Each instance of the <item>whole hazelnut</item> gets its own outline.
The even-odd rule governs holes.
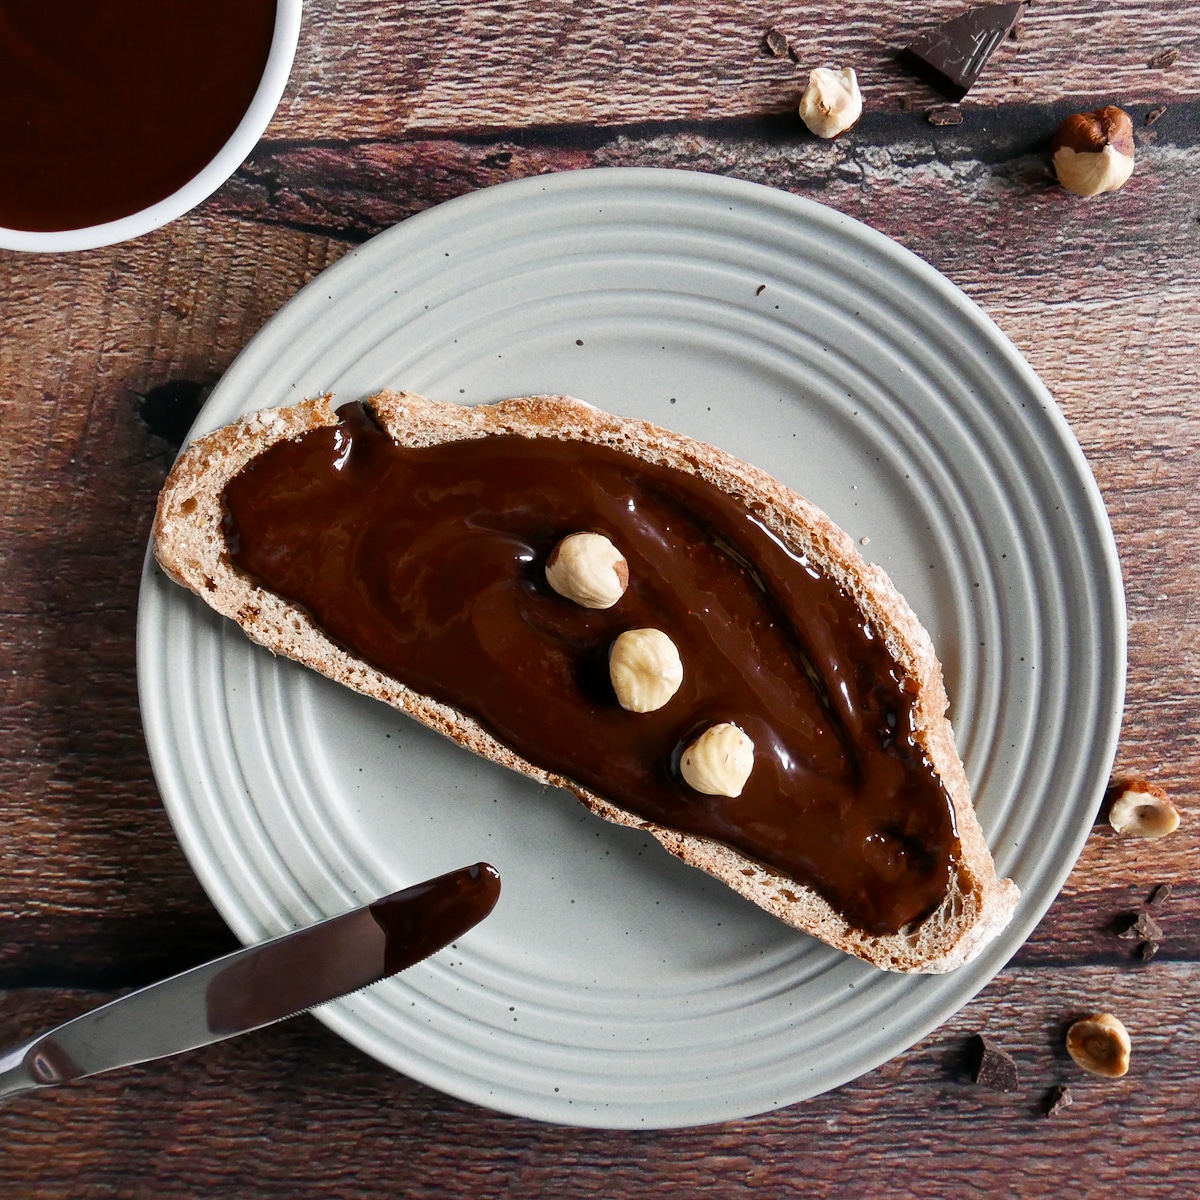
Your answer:
[[[854,70],[849,67],[841,70],[818,68],[811,71],[809,83],[802,95],[799,106],[799,115],[810,131],[818,137],[831,139],[851,128],[860,119],[863,109],[862,98]]]
[[[562,539],[552,550],[546,561],[545,572],[548,583],[559,595],[589,609],[609,609],[620,600],[628,585],[629,577],[628,562],[607,536],[592,532],[579,532]]]
[[[1111,804],[1109,811],[1109,823],[1119,834],[1147,838],[1159,838],[1174,832],[1180,824],[1180,815],[1163,789],[1144,780],[1134,779],[1110,789]]]
[[[675,695],[682,683],[683,667],[677,647],[667,634],[655,628],[642,628],[625,631],[615,640],[610,650],[609,667],[610,678],[619,703],[626,710],[639,713],[651,712],[661,708]]]
[[[1077,1065],[1094,1074],[1110,1078],[1119,1078],[1128,1072],[1131,1052],[1131,1040],[1124,1024],[1111,1013],[1099,1013],[1073,1023],[1067,1033],[1066,1044],[1069,1053]]]
[[[1058,129],[1051,142],[1051,156],[1060,184],[1070,192],[1085,197],[1119,189],[1129,179],[1134,167],[1133,125],[1130,116],[1118,107],[1109,106],[1090,113],[1075,114],[1067,118]]]
[[[753,769],[754,757],[754,743],[743,730],[731,723],[720,723],[705,730],[683,753],[680,764],[681,773],[686,783],[695,790],[704,794],[736,797],[740,795]]]

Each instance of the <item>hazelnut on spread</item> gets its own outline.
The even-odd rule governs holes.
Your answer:
[[[960,851],[951,798],[912,734],[914,700],[901,671],[849,593],[811,562],[788,548],[739,500],[697,475],[650,463],[593,442],[502,434],[417,447],[397,446],[357,403],[339,409],[339,424],[276,443],[256,457],[223,490],[224,530],[232,564],[267,589],[304,608],[331,639],[387,675],[472,717],[518,755],[656,824],[718,841],[817,890],[852,926],[871,934],[893,933],[924,918],[943,901]],[[624,592],[612,609],[567,602],[546,580],[546,559],[563,538],[581,529],[610,538],[627,566]],[[685,669],[669,702],[635,714],[619,704],[610,673],[610,650],[621,634],[634,629],[664,631]],[[753,766],[740,786],[709,794],[688,784],[681,761],[714,727],[734,730],[718,748],[734,767]]]
[[[554,590],[564,597],[586,608],[609,609],[620,600],[628,584],[628,564],[611,540],[602,534],[587,531],[570,534],[556,545],[546,560],[545,572],[547,581]]]
[[[644,713],[659,710],[675,695],[682,683],[684,670],[677,647],[667,634],[657,628],[625,630],[613,643],[609,657],[609,674],[617,700],[626,711]]]
[[[708,795],[739,797],[753,769],[754,745],[747,735],[737,726],[727,721],[705,729],[684,751],[680,763],[680,771],[685,781],[695,790]]]

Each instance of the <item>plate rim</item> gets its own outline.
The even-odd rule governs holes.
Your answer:
[[[210,426],[205,419],[226,391],[236,392],[242,371],[249,371],[254,349],[263,347],[302,312],[301,297],[315,298],[315,289],[339,278],[365,255],[385,254],[394,242],[423,237],[442,224],[472,218],[479,222],[488,211],[506,209],[533,191],[587,192],[617,184],[625,190],[673,188],[710,198],[753,199],[861,241],[920,280],[961,318],[974,325],[1034,398],[1071,470],[1071,493],[1084,501],[1089,530],[1100,553],[1104,586],[1097,589],[1107,601],[1115,636],[1111,645],[1096,647],[1098,674],[1113,685],[1099,694],[1108,707],[1102,729],[1096,729],[1093,779],[1106,778],[1115,758],[1123,714],[1127,661],[1127,610],[1118,550],[1100,488],[1067,419],[1038,375],[992,318],[948,278],[903,245],[860,220],[814,200],[739,178],[666,168],[595,168],[510,181],[463,195],[416,214],[354,248],[290,297],[242,349],[209,397],[186,441]],[[969,989],[935,1003],[904,1049],[888,1051],[859,1066],[833,1087],[867,1073],[917,1043],[962,1008],[1005,967],[1061,892],[1093,827],[1081,821],[1071,837],[1058,843],[1061,855],[1037,904],[1022,903],[1001,938],[1009,947],[1002,962],[970,983]],[[181,832],[185,808],[162,782],[168,772],[152,705],[147,705],[151,631],[144,617],[147,582],[157,568],[148,547],[138,607],[138,681],[147,746],[164,805],[183,850],[212,903],[243,941],[248,929],[242,914],[230,911],[220,883],[203,856],[198,861]],[[690,1127],[739,1118],[750,1114],[720,1113],[687,1122],[603,1123],[593,1113],[576,1120],[561,1110],[537,1112],[501,1106],[485,1097],[454,1092],[459,1097],[492,1109],[543,1121],[597,1128],[657,1128]],[[334,1031],[376,1058],[352,1033],[349,1014],[334,1008],[314,1014]]]

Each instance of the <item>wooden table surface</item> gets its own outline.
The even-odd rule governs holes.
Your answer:
[[[311,0],[289,89],[264,139],[235,177],[192,214],[132,243],[59,257],[0,252],[0,1028],[7,1042],[236,944],[191,874],[161,808],[138,720],[134,634],[138,579],[156,494],[196,401],[284,300],[355,244],[417,211],[470,190],[541,172],[626,164],[704,170],[770,184],[832,205],[891,236],[942,271],[986,309],[1038,371],[1074,427],[1108,504],[1124,569],[1130,617],[1128,695],[1117,768],[1160,781],[1185,813],[1180,832],[1160,843],[1124,840],[1097,826],[1058,901],[1009,966],[952,1020],[886,1066],[827,1095],[771,1114],[701,1129],[621,1134],[556,1127],[492,1113],[441,1095],[382,1067],[307,1018],[187,1056],[18,1099],[0,1110],[0,1192],[7,1196],[228,1195],[574,1196],[796,1194],[820,1196],[1186,1196],[1200,1193],[1200,892],[1195,873],[1200,740],[1200,2],[1038,0],[962,106],[962,124],[935,128],[924,112],[940,98],[896,67],[893,53],[918,31],[960,10],[959,0],[764,5],[723,0],[409,0]],[[1047,171],[1047,139],[1065,114],[1107,103],[1124,105],[1137,125],[1137,171],[1120,193],[1084,202],[1057,188]],[[832,145],[809,137],[793,113],[808,68],[823,63],[857,68],[868,108],[859,128]],[[1083,1076],[1062,1050],[1066,1021],[1097,1008],[1117,1012],[1133,1032],[1133,1068],[1120,1082]],[[1156,959],[1143,964],[1113,926],[1167,880],[1175,891],[1157,914],[1166,936]],[[970,1082],[970,1039],[985,1030],[1020,1064],[1020,1091],[1001,1095]],[[765,54],[762,35],[772,25],[793,39],[798,63]],[[1075,1103],[1053,1119],[1045,1114],[1048,1092],[1068,1083]]]

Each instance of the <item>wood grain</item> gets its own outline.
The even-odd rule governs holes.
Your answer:
[[[981,305],[1027,356],[1069,418],[1101,486],[1121,554],[1129,606],[1129,687],[1117,767],[1163,781],[1186,813],[1182,830],[1162,843],[1132,842],[1097,826],[1062,894],[1011,966],[949,1023],[892,1063],[827,1096],[771,1115],[701,1130],[612,1134],[539,1125],[463,1105],[384,1069],[306,1018],[244,1040],[0,1107],[0,1191],[9,1196],[242,1195],[580,1196],[683,1195],[1175,1197],[1200,1193],[1196,992],[1199,981],[1200,622],[1200,354],[1200,0],[1038,1],[967,99],[962,126],[934,130],[922,113],[937,97],[894,64],[894,52],[917,31],[963,8],[962,0],[871,0],[858,6],[555,0],[421,0],[385,7],[362,0],[308,0],[295,72],[267,137],[232,181],[192,215],[133,243],[77,255],[26,257],[0,251],[0,957],[0,1029],[12,1039],[234,944],[194,879],[160,807],[141,732],[135,681],[135,600],[151,510],[173,449],[139,417],[138,394],[173,379],[212,385],[270,313],[356,242],[431,205],[478,188],[547,171],[627,165],[710,171],[765,183],[826,202],[890,235],[938,267]],[[1138,128],[1138,170],[1121,193],[1087,203],[1068,197],[1047,177],[1046,139],[1067,111],[1112,100],[1131,108]],[[854,65],[866,90],[867,117],[832,145],[809,138],[792,114],[808,66]],[[1135,1068],[1117,1084],[1083,1078],[1061,1052],[1064,1020],[1092,1008],[1112,1008],[1134,1031]],[[968,1038],[985,1029],[1018,1058],[1023,1087],[1012,1097],[983,1092],[968,1081]],[[1166,879],[1178,888],[1157,916],[1166,934],[1158,959],[1145,965],[1115,930]],[[769,25],[792,37],[799,63],[769,58],[760,43]],[[1077,1102],[1054,1121],[1041,1115],[1048,1088],[1070,1081]],[[1181,53],[1171,68],[1150,68],[1152,55],[1174,45]],[[1147,128],[1149,106],[1168,110]]]
[[[20,1098],[0,1109],[0,1186],[13,1196],[33,1178],[41,1197],[254,1195],[285,1198],[314,1193],[352,1196],[606,1197],[628,1195],[733,1196],[744,1195],[979,1197],[1009,1196],[1110,1197],[1119,1191],[1146,1200],[1182,1197],[1196,1176],[1190,1124],[1200,1104],[1200,1020],[1191,1001],[1200,978],[1196,965],[1152,963],[1142,971],[1010,969],[946,1025],[882,1069],[822,1097],[757,1118],[690,1130],[633,1133],[579,1130],[505,1117],[447,1097],[382,1068],[306,1017],[183,1057]],[[1063,1041],[1068,1020],[1099,1009],[1114,1011],[1128,1024],[1134,1047],[1131,1072],[1118,1082],[1086,1076],[1066,1056]],[[19,992],[0,997],[0,1023],[24,1036],[104,998],[96,993]],[[993,1093],[971,1083],[972,1038],[982,1031],[995,1038],[1019,1064],[1020,1088],[1013,1094]],[[1075,1102],[1054,1120],[1044,1116],[1049,1089],[1068,1083]],[[1171,1018],[1146,1012],[1149,994]]]
[[[137,589],[155,499],[174,452],[136,416],[136,393],[176,376],[214,382],[273,309],[342,252],[321,239],[249,224],[216,225],[199,218],[174,225],[128,246],[65,258],[7,256],[0,310],[0,371],[3,429],[0,439],[0,552],[3,556],[4,596],[0,630],[0,819],[6,828],[0,914],[55,911],[104,913],[165,912],[205,904],[161,810],[149,770],[137,706],[134,641]]]
[[[651,120],[701,120],[794,110],[810,68],[820,65],[854,66],[870,112],[896,108],[898,95],[910,96],[920,108],[942,99],[895,64],[895,54],[917,34],[963,10],[961,0],[928,0],[917,8],[902,0],[881,0],[849,8],[833,0],[778,5],[711,0],[700,6],[681,0],[607,0],[602,5],[574,0],[419,0],[382,12],[371,0],[326,0],[306,6],[304,28],[288,92],[269,132],[270,137],[338,140],[559,125],[610,125]],[[1167,103],[1200,94],[1200,5],[1191,0],[1165,5],[1157,0],[1101,0],[1082,9],[1063,0],[1048,0],[1032,6],[1023,23],[1023,38],[1004,42],[969,97],[985,106],[1014,97],[1041,104],[1067,97],[1125,104]],[[764,33],[772,25],[788,35],[800,62],[772,58],[763,47]],[[1164,71],[1147,64],[1168,46],[1181,50],[1178,62]]]
[[[1048,156],[1050,137],[1072,105],[1012,105],[976,112],[962,126],[935,130],[920,114],[868,115],[852,131],[833,142],[819,142],[793,117],[688,124],[650,122],[619,129],[512,130],[492,138],[407,138],[335,144],[307,141],[264,141],[212,203],[217,211],[360,240],[430,206],[478,188],[546,172],[596,167],[648,166],[728,174],[825,200],[900,237],[909,232],[937,243],[948,204],[971,217],[955,223],[956,244],[942,249],[966,257],[973,246],[992,255],[975,269],[989,268],[1001,280],[1051,274],[1039,237],[1048,226],[1072,225],[1095,243],[1093,224],[1101,213],[1124,248],[1136,239],[1143,254],[1156,254],[1158,270],[1170,270],[1176,246],[1194,254],[1193,219],[1200,215],[1187,148],[1200,143],[1200,102],[1179,105],[1151,131],[1157,137],[1140,145],[1134,180],[1119,193],[1088,207],[1053,185]],[[1028,228],[1028,256],[997,255],[996,235]],[[1170,241],[1163,249],[1126,219],[1135,211]],[[1066,256],[1056,274],[1070,282],[1078,263]],[[1146,108],[1132,108],[1140,123]]]

